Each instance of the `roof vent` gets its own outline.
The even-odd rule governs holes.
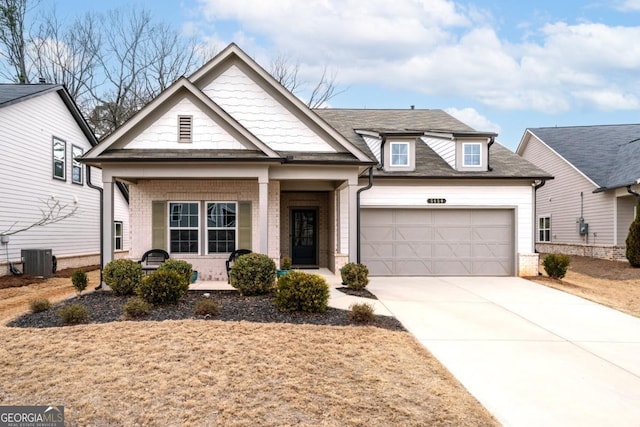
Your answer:
[[[193,116],[184,116],[180,115],[182,116],[178,116],[178,143],[192,143],[192,122]]]
[[[39,84],[46,84],[46,79],[43,77],[39,77]]]
[[[416,109],[415,108],[415,105],[411,105],[410,108],[412,110]]]

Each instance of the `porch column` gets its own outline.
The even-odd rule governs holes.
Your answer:
[[[348,190],[349,221],[348,234],[349,232],[349,243],[348,247],[349,253],[349,262],[357,262],[358,235],[357,220],[357,193],[358,187],[356,178],[355,182],[349,181]]]
[[[269,254],[268,238],[269,234],[268,211],[269,210],[268,201],[268,186],[269,188],[268,178],[261,178],[259,180],[259,211],[258,216],[259,238],[259,251],[263,254]]]
[[[112,179],[108,178],[103,180],[103,221],[102,225],[103,235],[102,249],[104,262],[105,266],[109,262],[114,259],[114,253],[113,249],[114,243],[113,227],[114,215],[114,183]]]

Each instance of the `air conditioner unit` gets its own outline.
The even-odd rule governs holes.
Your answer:
[[[24,266],[24,274],[29,275],[47,278],[53,276],[53,268],[52,249],[21,249],[21,255]]]

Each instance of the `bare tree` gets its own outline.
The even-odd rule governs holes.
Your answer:
[[[299,76],[300,64],[299,60],[293,61],[290,56],[280,53],[271,62],[269,72],[275,79],[293,94],[298,95],[304,88],[308,86],[307,82],[300,80]],[[338,90],[336,82],[336,72],[329,74],[327,66],[325,64],[320,78],[312,89],[306,102],[307,106],[311,108],[319,108],[325,106],[328,101],[337,95],[344,92],[344,90]]]
[[[14,222],[7,230],[0,232],[0,236],[9,236],[29,230],[35,227],[45,226],[59,222],[72,216],[76,213],[79,206],[75,205],[72,207],[68,204],[62,205],[59,200],[52,197],[51,199],[44,201],[45,207],[40,208],[41,215],[40,219],[21,228],[14,230],[13,228],[17,225],[19,221]]]
[[[13,81],[21,83],[29,83],[29,78],[27,70],[26,43],[24,28],[25,17],[27,10],[27,0],[0,0],[0,46],[5,48],[0,50],[0,54],[6,57],[9,66],[14,72],[4,72],[6,77]]]

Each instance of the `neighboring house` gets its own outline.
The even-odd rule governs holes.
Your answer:
[[[536,249],[545,254],[554,252],[590,256],[611,259],[625,259],[625,241],[634,216],[640,177],[640,125],[614,125],[535,128],[526,130],[517,150],[518,154],[556,177],[536,191]]]
[[[21,249],[50,249],[57,260],[59,269],[100,263],[100,192],[90,187],[86,167],[76,160],[97,143],[96,139],[64,86],[49,84],[24,85],[18,84],[0,84],[0,145],[2,153],[0,157],[0,234],[9,230],[18,230],[36,222],[42,218],[41,210],[48,211],[47,203],[67,206],[63,214],[77,207],[74,215],[57,223],[33,228],[29,230],[1,238],[6,243],[0,243],[0,275],[8,274],[7,261],[19,264],[21,260]],[[117,237],[110,230],[109,236],[117,241],[119,255],[126,255],[129,244],[128,231],[129,227],[128,208],[124,195],[119,190],[114,196],[114,214],[110,216]],[[91,182],[102,187],[101,170],[91,167]]]
[[[360,260],[368,265],[372,275],[494,275],[537,274],[537,256],[533,250],[533,184],[549,175],[495,142],[495,133],[477,132],[440,110],[310,110],[233,43],[188,78],[181,78],[84,156],[83,162],[103,168],[105,231],[109,233],[115,181],[129,183],[131,218],[131,255],[136,258],[150,248],[164,248],[174,257],[191,262],[202,278],[226,280],[224,263],[233,249],[245,248],[268,255],[278,263],[282,256],[291,256],[295,268],[326,268],[336,272],[347,262]],[[105,258],[112,258],[111,239],[105,239]]]

